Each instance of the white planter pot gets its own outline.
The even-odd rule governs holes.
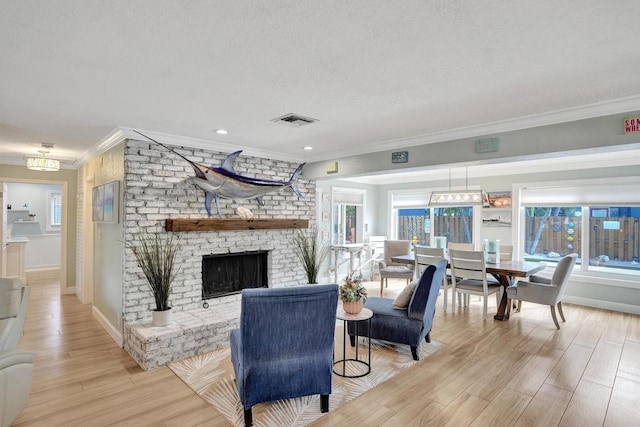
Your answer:
[[[168,325],[172,323],[172,312],[171,308],[163,311],[159,311],[153,310],[152,313],[152,325],[160,327]]]

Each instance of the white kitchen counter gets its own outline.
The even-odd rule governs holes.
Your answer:
[[[25,256],[25,248],[30,238],[22,237],[12,237],[7,239],[6,244],[6,260],[7,264],[6,269],[6,273],[8,277],[19,277],[22,282],[26,285]]]
[[[30,241],[28,237],[20,236],[16,237],[11,237],[7,239],[6,243],[27,243]]]

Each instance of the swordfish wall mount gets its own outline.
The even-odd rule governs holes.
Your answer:
[[[295,181],[299,176],[305,164],[300,164],[288,181],[279,181],[247,177],[237,174],[234,169],[234,163],[237,157],[241,154],[242,150],[229,154],[219,167],[208,166],[191,161],[168,146],[161,143],[140,132],[133,130],[138,134],[174,153],[189,163],[192,167],[196,176],[191,179],[193,183],[205,192],[205,208],[209,217],[211,217],[211,200],[215,201],[217,214],[220,218],[219,197],[230,199],[250,199],[255,198],[259,206],[264,206],[262,195],[280,191],[283,187],[288,187],[301,199],[305,199],[296,186]]]

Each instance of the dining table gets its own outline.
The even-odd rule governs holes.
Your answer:
[[[508,301],[506,290],[507,287],[512,285],[520,278],[526,278],[541,271],[546,267],[546,263],[528,261],[512,260],[502,260],[497,264],[485,263],[486,272],[494,277],[503,287],[504,291],[496,314],[493,319],[501,321],[509,319],[509,314],[507,309]],[[392,262],[408,264],[415,264],[415,258],[413,253],[391,257]]]

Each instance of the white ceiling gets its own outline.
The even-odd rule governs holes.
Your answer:
[[[69,0],[65,1],[3,0],[0,4],[0,163],[24,163],[25,154],[36,154],[42,142],[55,143],[51,156],[65,161],[66,167],[78,167],[91,153],[97,153],[118,126],[183,137],[217,149],[231,147],[293,161],[315,161],[386,149],[425,140],[442,140],[457,130],[538,117],[554,112],[572,111],[576,119],[585,106],[622,104],[627,111],[640,109],[640,30],[637,0],[600,1],[572,0],[507,1],[489,0],[441,1],[407,0],[268,0],[219,1],[209,0]],[[298,128],[270,122],[290,112],[318,119],[317,123]],[[229,129],[226,137],[214,134],[217,128]],[[312,151],[301,150],[306,144],[315,147]]]

